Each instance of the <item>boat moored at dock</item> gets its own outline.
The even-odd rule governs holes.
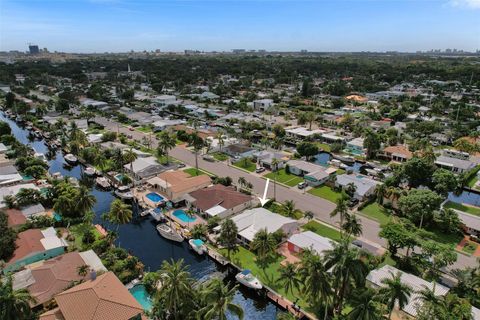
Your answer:
[[[165,223],[161,223],[156,226],[157,231],[160,235],[165,238],[176,242],[183,242],[184,240],[183,236],[172,228],[172,227]]]
[[[260,281],[254,276],[253,275],[250,270],[246,269],[239,273],[235,276],[236,280],[241,284],[249,288],[256,289],[254,290],[259,290],[263,288],[263,287]]]

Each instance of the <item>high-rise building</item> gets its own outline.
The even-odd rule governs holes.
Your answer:
[[[39,54],[40,51],[38,45],[34,45],[30,44],[29,47],[29,53],[32,54]]]

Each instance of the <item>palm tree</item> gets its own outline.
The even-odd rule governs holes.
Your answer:
[[[315,215],[314,214],[312,211],[308,210],[304,212],[304,217],[309,221],[313,219]]]
[[[427,317],[430,318],[432,311],[436,310],[439,306],[440,302],[438,295],[437,297],[434,291],[426,286],[423,286],[423,289],[417,292],[417,296],[416,299],[420,301],[423,305],[422,306],[422,310],[424,307]]]
[[[254,236],[254,240],[250,243],[250,247],[252,251],[256,252],[259,258],[263,259],[270,255],[276,248],[276,244],[274,239],[270,233],[268,233],[267,229],[260,229]]]
[[[209,319],[227,320],[227,312],[235,314],[239,319],[243,319],[244,313],[241,307],[233,302],[233,301],[238,285],[230,288],[219,279],[213,279],[201,293],[206,304],[206,306],[199,311],[202,319],[211,320]]]
[[[408,303],[412,292],[412,288],[408,285],[402,282],[401,277],[401,272],[396,273],[398,274],[391,273],[391,278],[384,278],[381,282],[386,286],[381,288],[379,292],[383,299],[387,301],[387,307],[389,311],[389,319],[391,319],[392,313],[396,305],[399,309],[403,309]]]
[[[238,183],[240,186],[240,188],[243,188],[246,184],[247,183],[246,179],[242,176],[238,178]]]
[[[137,159],[137,155],[133,150],[131,147],[130,149],[126,150],[125,151],[123,154],[123,161],[126,163],[130,163],[130,171],[132,175],[134,174],[133,169],[133,162]]]
[[[115,164],[116,168],[123,170],[124,160],[123,154],[122,150],[118,148],[114,148],[112,151],[112,157],[113,161]]]
[[[192,309],[193,285],[194,282],[188,270],[188,266],[184,264],[184,260],[182,259],[175,261],[172,259],[170,262],[166,261],[163,262],[160,270],[159,268],[161,288],[159,295],[165,303],[165,308],[174,319],[183,319],[186,315],[190,313]]]
[[[35,299],[31,296],[29,292],[26,288],[14,290],[12,286],[13,285],[13,281],[11,276],[7,276],[5,281],[0,281],[0,319],[5,320],[19,320],[30,319],[31,314],[30,303],[35,302]]]
[[[287,263],[286,265],[280,267],[279,270],[279,277],[277,281],[285,290],[288,295],[289,291],[293,296],[294,294],[294,290],[299,290],[301,284],[300,280],[297,275],[297,267],[296,265],[291,263]]]
[[[227,253],[229,260],[231,252],[237,249],[237,239],[238,229],[236,224],[232,220],[227,218],[222,222],[220,234],[217,240],[218,244],[227,249]]]
[[[15,208],[17,203],[16,198],[15,196],[11,195],[6,195],[3,200],[2,202],[4,203],[6,207],[10,209]]]
[[[355,214],[349,215],[351,214],[349,214],[345,216],[345,221],[341,227],[345,231],[345,235],[347,239],[352,235],[356,237],[361,235],[363,231],[362,225],[360,220],[359,220]]]
[[[119,225],[121,224],[125,224],[130,222],[132,218],[132,213],[131,206],[123,202],[119,199],[116,199],[111,203],[110,210],[106,215],[106,219],[110,222],[117,225],[116,231],[118,234]]]
[[[224,145],[225,143],[224,138],[224,134],[222,130],[219,130],[217,133],[216,137],[218,141],[218,144],[220,148],[220,152],[224,151],[223,150]]]
[[[78,275],[84,277],[88,274],[89,268],[89,266],[85,264],[77,267],[77,271]]]
[[[169,162],[169,150],[173,149],[176,145],[176,139],[174,135],[172,135],[165,131],[162,131],[159,136],[158,147],[162,150],[166,157],[167,161],[168,164]]]
[[[207,231],[207,226],[204,224],[197,224],[192,227],[191,234],[192,237],[198,239],[204,238],[207,234],[208,230]]]
[[[76,205],[76,209],[80,214],[84,214],[88,212],[89,211],[91,211],[96,202],[96,199],[94,195],[90,194],[90,192],[88,188],[84,186],[81,186],[78,191],[78,194],[75,200]]]
[[[195,155],[195,166],[197,174],[198,174],[198,152],[203,148],[204,144],[204,140],[195,132],[196,133],[192,133],[190,137],[190,143],[193,147]]]
[[[348,313],[347,318],[353,320],[378,320],[383,318],[379,309],[379,305],[377,293],[376,291],[370,288],[367,288],[362,290],[357,294],[352,295],[351,302],[353,309]]]
[[[282,213],[288,217],[294,218],[296,213],[295,202],[292,200],[286,200],[282,208]]]
[[[348,207],[346,199],[344,197],[340,197],[337,201],[336,203],[337,205],[330,215],[332,217],[334,217],[338,215],[340,216],[340,226],[342,226],[345,219],[346,215],[348,215]]]
[[[278,159],[274,158],[273,158],[271,163],[272,169],[274,172],[274,199],[276,199],[276,184],[278,172],[278,166],[279,162]]]

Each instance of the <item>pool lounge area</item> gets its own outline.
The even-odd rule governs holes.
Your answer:
[[[191,215],[186,212],[186,210],[180,209],[175,209],[168,214],[169,218],[185,228],[190,229],[195,225],[200,224],[206,224],[206,221],[197,215],[195,214]]]
[[[145,197],[149,199],[151,201],[155,203],[157,203],[162,202],[165,198],[159,194],[155,192],[151,192],[145,195]]]
[[[137,284],[130,288],[129,291],[137,301],[138,301],[145,311],[150,311],[152,308],[152,302],[150,297],[146,290],[144,285],[142,284]]]

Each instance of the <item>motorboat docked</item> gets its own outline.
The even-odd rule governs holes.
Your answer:
[[[42,137],[42,135],[40,131],[36,130],[34,132],[34,136],[39,139],[43,138]]]
[[[61,173],[59,172],[55,172],[52,174],[51,175],[54,180],[59,180],[63,179],[63,177]]]
[[[165,220],[165,216],[162,211],[162,209],[157,207],[158,208],[151,209],[147,211],[147,214],[149,214],[157,221],[161,221]]]
[[[85,175],[92,177],[96,175],[97,174],[97,170],[92,167],[87,167],[84,171]]]
[[[184,240],[183,236],[179,233],[176,231],[170,226],[165,223],[161,223],[156,226],[157,230],[161,236],[167,239],[177,242],[183,242]]]
[[[353,165],[355,162],[355,158],[351,157],[352,156],[347,156],[333,155],[332,157],[344,163],[349,165]]]
[[[249,288],[255,289],[257,290],[262,289],[262,285],[260,281],[254,276],[253,275],[250,270],[246,269],[239,273],[235,276],[236,280],[241,284]]]
[[[202,255],[207,252],[207,248],[204,242],[200,239],[190,239],[188,242],[191,249],[197,253],[197,254]]]
[[[107,189],[111,187],[110,183],[107,178],[103,177],[97,177],[95,181],[97,185],[105,189]]]
[[[122,199],[128,200],[133,199],[134,196],[132,192],[128,186],[121,186],[115,191],[115,195],[121,198]]]
[[[46,163],[48,162],[46,156],[42,153],[38,153],[38,152],[34,154],[34,158],[41,160]]]
[[[78,162],[78,161],[77,157],[72,154],[68,154],[64,156],[65,161],[71,164],[74,164]]]

